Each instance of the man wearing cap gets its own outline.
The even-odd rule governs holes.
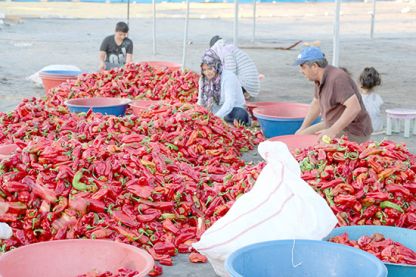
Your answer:
[[[329,65],[324,55],[318,47],[305,47],[298,56],[294,64],[300,66],[300,70],[308,80],[315,82],[315,93],[307,115],[304,121],[296,134],[319,134],[319,140],[324,136],[332,138],[347,135],[349,139],[360,143],[368,140],[372,131],[372,127],[371,120],[364,106],[361,96],[355,83],[345,71],[336,67]],[[312,122],[321,114],[322,122],[311,126]]]

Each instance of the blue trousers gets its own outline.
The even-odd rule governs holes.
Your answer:
[[[235,119],[236,120],[239,122],[244,124],[245,125],[249,125],[250,121],[248,112],[244,109],[239,107],[234,107],[232,111],[227,115],[224,118],[225,121],[229,123],[233,123]]]

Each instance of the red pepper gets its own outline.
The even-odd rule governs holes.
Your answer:
[[[388,192],[394,192],[392,193],[399,192],[403,194],[403,195],[411,197],[412,195],[412,193],[407,188],[402,185],[395,184],[397,185],[386,185],[385,187]]]
[[[161,264],[167,266],[171,266],[173,265],[172,258],[170,257],[165,257],[159,260],[160,265]]]
[[[91,199],[88,199],[88,210],[92,212],[101,213],[105,212],[106,207],[104,202],[100,201],[102,200],[93,199],[89,198]]]
[[[170,242],[156,242],[158,243],[154,244],[153,248],[157,254],[168,254],[171,256],[175,255],[176,253],[176,249],[174,244]]]
[[[153,189],[153,188],[149,186],[131,185],[129,186],[127,186],[127,190],[136,196],[146,199],[150,197],[152,195]]]
[[[323,183],[320,187],[320,189],[324,190],[324,189],[328,188],[332,188],[344,182],[342,179],[338,178],[334,180],[331,180],[333,181]]]
[[[0,214],[0,222],[13,222],[17,221],[18,215],[13,213],[14,214],[5,213],[4,214]]]
[[[206,257],[204,255],[197,253],[194,252],[189,255],[189,261],[193,263],[206,263],[208,261]]]
[[[383,149],[381,148],[366,148],[365,150],[360,153],[359,158],[359,159],[363,159],[369,157],[367,156],[376,155],[383,153]]]
[[[135,219],[127,215],[122,211],[118,210],[112,212],[112,215],[117,221],[122,223],[130,227],[136,227],[140,224]]]
[[[371,198],[378,200],[387,200],[389,199],[389,195],[388,193],[380,192],[370,192],[372,193],[368,193],[367,192],[366,197]]]
[[[163,228],[166,230],[171,232],[176,235],[179,234],[180,230],[174,225],[170,219],[165,219],[163,222]]]
[[[162,275],[163,271],[162,267],[157,265],[154,265],[153,269],[147,274],[152,277],[153,277]]]

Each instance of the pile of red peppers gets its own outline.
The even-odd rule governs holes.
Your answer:
[[[70,80],[62,84],[58,87],[52,89],[47,92],[47,105],[51,107],[64,108],[64,100],[75,98],[82,98],[98,96],[109,97],[127,97],[132,99],[171,100],[179,101],[185,103],[196,103],[198,93],[198,85],[199,75],[192,71],[186,71],[156,68],[152,67],[147,64],[137,64],[131,63],[122,68],[114,68],[108,71],[85,74],[79,76],[77,80]]]
[[[90,112],[78,114],[69,113],[59,100],[57,106],[53,105],[59,90],[72,84],[65,83],[44,101],[40,99],[25,99],[14,111],[0,114],[0,144],[13,143],[19,146],[18,152],[0,163],[0,221],[7,222],[13,229],[13,236],[7,240],[0,241],[1,251],[41,241],[76,238],[107,239],[128,243],[146,249],[160,265],[172,265],[172,257],[179,253],[190,253],[189,260],[193,262],[207,262],[206,257],[196,253],[191,244],[197,241],[206,229],[226,213],[238,196],[251,189],[264,164],[246,164],[241,158],[241,153],[249,150],[264,139],[261,133],[239,126],[229,125],[203,108],[194,104],[166,99],[137,115],[129,114],[123,117],[107,116]],[[162,267],[156,265],[150,275],[155,276],[162,274]]]
[[[331,238],[330,241],[354,247],[365,251],[370,253],[374,255],[382,261],[390,263],[401,264],[416,265],[416,252],[397,242],[385,237],[381,234],[374,234],[370,236],[364,236],[360,237],[357,241],[353,240],[350,240],[348,234],[344,233],[345,234]]]
[[[172,266],[172,257],[179,253],[189,253],[190,262],[206,262],[206,258],[191,247],[212,224],[226,213],[238,197],[250,190],[265,164],[247,164],[241,158],[241,153],[250,150],[264,139],[259,131],[227,124],[203,108],[196,105],[198,75],[192,72],[164,71],[144,65],[129,64],[124,68],[84,75],[77,80],[67,82],[49,91],[46,99],[25,99],[14,111],[0,114],[0,144],[13,143],[19,146],[17,153],[0,163],[0,221],[9,223],[14,233],[11,239],[0,241],[1,251],[40,241],[77,238],[108,239],[124,242],[146,249],[158,263],[149,276],[162,275],[162,265]],[[339,225],[391,225],[416,229],[416,159],[404,146],[390,142],[357,144],[342,138],[325,144],[298,151],[296,155],[302,170],[302,178],[325,198],[339,220]],[[165,100],[136,115],[128,113],[124,118],[91,113],[71,114],[63,104],[66,99],[100,96],[158,99]]]
[[[300,164],[302,172],[302,178],[318,192],[326,200],[337,217],[339,225],[388,225],[416,229],[416,181],[415,177],[416,167],[416,157],[408,151],[405,146],[391,141],[371,142],[359,144],[341,138],[332,140],[331,144],[321,144],[314,147],[301,150],[296,153],[296,158]]]

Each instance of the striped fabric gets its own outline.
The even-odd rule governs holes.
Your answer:
[[[229,55],[224,56],[224,68],[233,72],[237,75],[242,87],[248,92],[250,96],[255,97],[259,95],[260,89],[260,84],[258,76],[259,74],[256,66],[253,60],[244,52],[238,48],[235,48]]]

